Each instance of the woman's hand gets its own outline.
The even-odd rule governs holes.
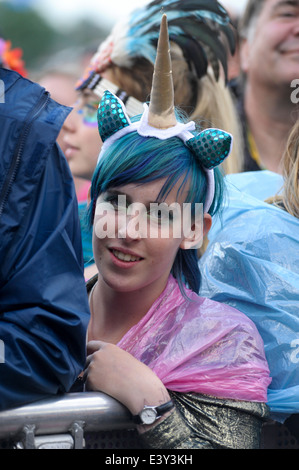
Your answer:
[[[168,392],[158,377],[149,367],[142,363],[127,352],[112,344],[99,341],[90,341],[87,346],[87,354],[88,354],[84,377],[86,385],[86,390],[100,391],[109,395],[117,400],[127,407],[133,415],[137,414],[143,409],[144,405],[158,406],[170,400]]]

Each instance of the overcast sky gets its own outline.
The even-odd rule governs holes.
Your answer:
[[[52,24],[66,25],[71,21],[75,21],[83,16],[112,25],[123,16],[125,16],[132,10],[145,4],[149,3],[149,0],[31,0],[39,10],[48,17]],[[223,0],[222,4],[225,6],[234,8],[238,11],[242,10],[247,0]]]

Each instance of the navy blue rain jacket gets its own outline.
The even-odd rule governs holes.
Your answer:
[[[0,94],[0,410],[14,407],[52,395],[67,392],[84,366],[86,334],[89,312],[83,272],[82,247],[77,204],[72,177],[63,153],[56,143],[57,136],[69,110],[53,101],[44,89],[14,72],[0,68],[0,83],[4,96]]]

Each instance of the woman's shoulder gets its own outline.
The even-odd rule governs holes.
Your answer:
[[[224,302],[221,302],[205,297],[193,292],[189,292],[187,298],[182,305],[186,312],[186,315],[190,314],[190,316],[200,316],[204,322],[206,320],[209,322],[221,322],[222,325],[242,325],[242,328],[248,328],[255,331],[256,327],[252,320],[249,317],[239,310]]]
[[[196,325],[197,330],[200,324],[201,331],[209,331],[218,329],[220,331],[233,331],[238,332],[257,338],[258,343],[262,348],[262,342],[255,324],[246,314],[225,302],[220,302],[200,295],[185,287],[184,294],[180,291],[177,281],[171,277],[168,288],[171,292],[169,300],[163,307],[168,313],[172,310],[171,318],[174,323],[184,323],[187,329],[189,323],[192,329]],[[172,300],[175,296],[175,301]]]

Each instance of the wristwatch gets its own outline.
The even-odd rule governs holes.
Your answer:
[[[167,412],[173,409],[174,405],[173,401],[171,400],[167,402],[166,403],[159,406],[149,406],[145,405],[141,412],[137,415],[133,416],[133,422],[137,424],[144,424],[148,425],[152,424]]]

